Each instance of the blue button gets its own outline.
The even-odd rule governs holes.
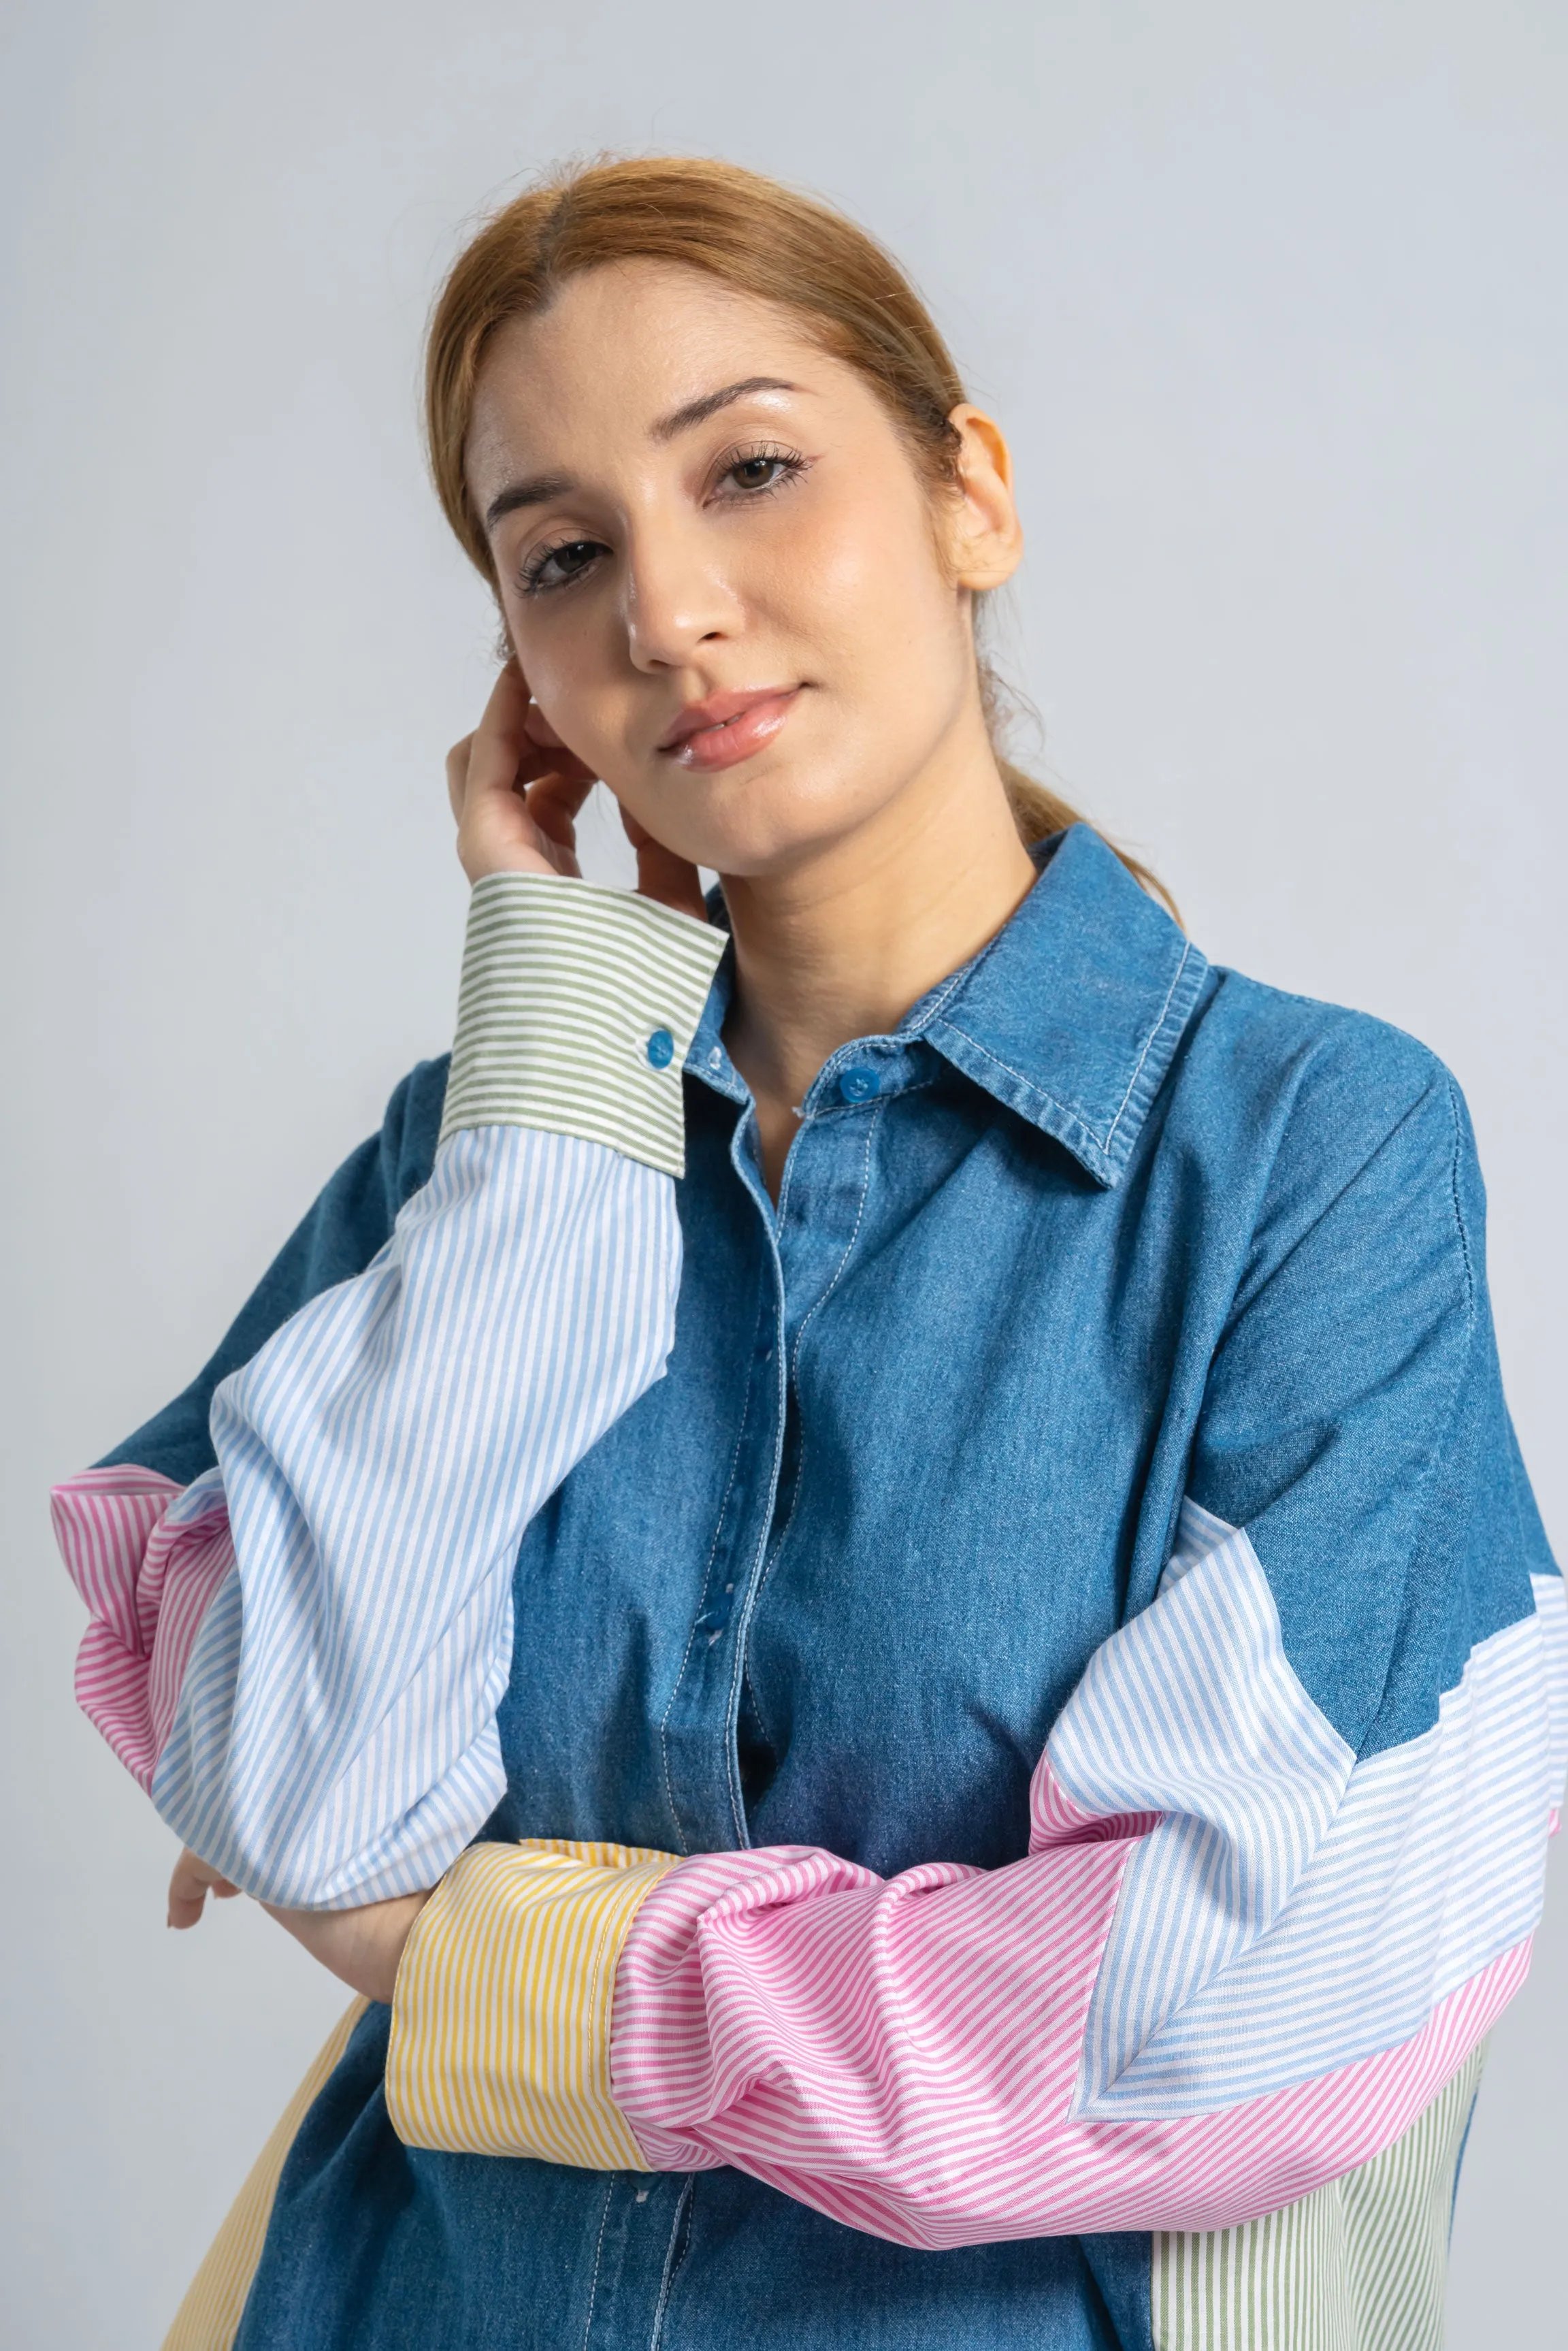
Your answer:
[[[668,1066],[674,1058],[674,1045],[673,1036],[667,1029],[658,1028],[648,1037],[646,1047],[646,1056],[650,1065],[656,1069],[663,1069]]]
[[[852,1103],[862,1102],[873,1098],[880,1092],[881,1081],[876,1070],[863,1066],[853,1066],[842,1071],[838,1081],[840,1093],[845,1102]]]

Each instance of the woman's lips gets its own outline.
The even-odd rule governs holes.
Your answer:
[[[683,714],[678,739],[660,747],[662,756],[689,769],[709,772],[732,766],[753,755],[779,734],[788,719],[800,687],[714,696]]]

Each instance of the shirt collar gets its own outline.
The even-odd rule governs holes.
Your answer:
[[[1117,1185],[1203,987],[1207,962],[1092,829],[1080,823],[1035,850],[1039,878],[1014,914],[980,953],[916,1003],[894,1034],[900,1042],[921,1039],[981,1088],[1063,1145],[1099,1184]],[[732,983],[732,958],[726,955],[687,1059],[686,1068],[721,1092],[745,1102],[748,1093],[723,1049],[721,1032]]]

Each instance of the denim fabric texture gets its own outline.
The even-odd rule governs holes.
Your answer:
[[[1185,1494],[1250,1535],[1277,1600],[1288,1656],[1313,1701],[1362,1757],[1420,1734],[1476,1642],[1531,1612],[1530,1573],[1554,1573],[1502,1403],[1484,1282],[1482,1194],[1463,1102],[1440,1062],[1387,1026],[1214,970],[1092,832],[1078,827],[1040,852],[1040,879],[1007,927],[890,1034],[846,1044],[812,1083],[776,1211],[760,1178],[748,1093],[723,1046],[727,960],[686,1061],[687,1172],[678,1189],[685,1267],[669,1373],[597,1445],[532,1522],[517,1563],[515,1667],[499,1720],[509,1787],[487,1835],[611,1839],[685,1855],[750,1844],[817,1844],[887,1874],[932,1858],[996,1866],[1027,1851],[1029,1775],[1092,1652],[1155,1593]],[[922,2253],[856,2234],[735,2171],[648,2179],[405,2149],[390,2131],[381,2086],[387,2011],[371,2009],[293,2149],[239,2339],[242,2348],[749,2351],[1022,2351],[1148,2346],[1149,2239],[1046,2240]],[[193,1386],[113,1455],[186,1481],[209,1466],[211,1389],[308,1296],[365,1266],[433,1162],[445,1071],[437,1061],[404,1081],[382,1130],[333,1178]]]

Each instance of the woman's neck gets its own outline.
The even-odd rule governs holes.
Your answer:
[[[787,872],[723,881],[736,947],[737,990],[725,1029],[727,1049],[755,1099],[766,1182],[776,1199],[804,1093],[829,1056],[852,1038],[890,1032],[930,988],[972,956],[1009,919],[1037,876],[1017,831],[989,744],[977,727],[971,741],[913,783],[868,823]]]

